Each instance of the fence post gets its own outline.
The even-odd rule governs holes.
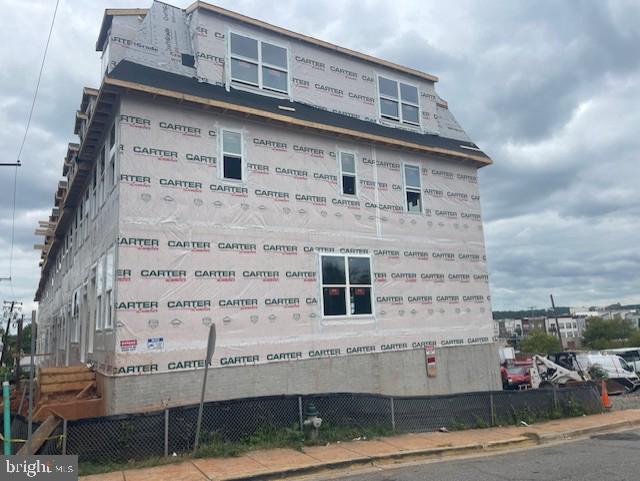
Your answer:
[[[299,422],[300,431],[304,431],[303,416],[302,397],[303,396],[298,396],[298,400]]]
[[[62,455],[66,455],[67,453],[67,441],[68,427],[67,420],[65,417],[63,420],[63,429],[62,450]]]
[[[395,414],[395,409],[394,398],[392,397],[391,396],[390,400],[391,420],[392,430],[395,434],[396,431]]]
[[[493,392],[489,392],[490,398],[490,405],[491,421],[491,425],[494,426],[497,424],[496,421],[496,415],[495,410],[494,397]]]
[[[557,394],[557,386],[555,385],[553,385],[553,398],[554,408],[556,411],[559,410],[559,402]]]
[[[168,440],[169,418],[169,409],[167,408],[165,409],[164,424],[164,456],[167,457],[168,455]]]

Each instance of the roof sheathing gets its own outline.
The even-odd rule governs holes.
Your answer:
[[[329,135],[341,135],[364,141],[387,145],[394,148],[411,150],[429,154],[443,155],[461,160],[472,161],[480,167],[491,164],[491,159],[474,144],[431,134],[425,134],[386,126],[327,111],[297,102],[286,102],[286,106],[294,108],[294,111],[279,109],[282,100],[248,92],[233,90],[228,92],[222,87],[198,82],[198,80],[144,66],[126,60],[120,62],[105,80],[104,84],[193,103],[270,121],[276,121],[290,126],[313,129]]]
[[[121,9],[106,9],[104,15],[96,45],[96,51],[103,51],[103,47],[114,16],[146,16],[149,9],[139,9],[131,8],[129,9],[123,8]]]
[[[343,47],[280,27],[268,23],[251,17],[247,16],[201,1],[197,1],[185,9],[187,14],[199,8],[227,18],[233,19],[287,37],[299,40],[335,52],[382,66],[388,68],[405,73],[409,75],[433,82],[438,82],[437,76],[404,66]]]
[[[404,73],[431,82],[438,82],[437,76],[404,66],[382,59],[343,47],[280,27],[271,24],[254,18],[201,1],[196,1],[184,10],[188,13],[200,8],[209,12],[250,25],[290,38],[298,40],[338,53]],[[98,39],[96,43],[96,51],[102,51],[110,27],[114,16],[137,15],[145,16],[149,9],[106,9],[104,15]]]

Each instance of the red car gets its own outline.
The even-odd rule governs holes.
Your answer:
[[[501,366],[501,374],[503,389],[518,389],[522,386],[530,386],[531,382],[529,367],[525,366],[507,366],[509,367]]]

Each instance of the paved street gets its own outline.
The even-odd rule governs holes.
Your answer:
[[[640,465],[636,457],[640,451],[640,430],[635,430],[597,435],[589,439],[536,449],[530,449],[512,453],[481,458],[420,464],[395,469],[391,467],[361,474],[330,479],[344,481],[494,481],[635,481],[640,480]],[[325,480],[330,478],[325,476],[313,479]]]

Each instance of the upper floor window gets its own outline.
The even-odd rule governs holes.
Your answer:
[[[355,156],[353,153],[345,152],[339,152],[340,160],[341,176],[342,194],[355,195],[357,194],[356,185],[356,165]]]
[[[421,188],[420,168],[418,165],[404,164],[404,179],[406,203],[407,212],[422,213]]]
[[[243,151],[242,146],[242,133],[228,130],[222,130],[222,164],[220,173],[222,178],[230,180],[243,180],[243,168],[242,155]]]
[[[273,44],[230,32],[231,80],[264,89],[288,94],[288,68],[287,49]]]
[[[378,80],[380,107],[380,113],[383,118],[390,119],[413,125],[419,125],[419,99],[417,87],[380,76],[379,75]]]

